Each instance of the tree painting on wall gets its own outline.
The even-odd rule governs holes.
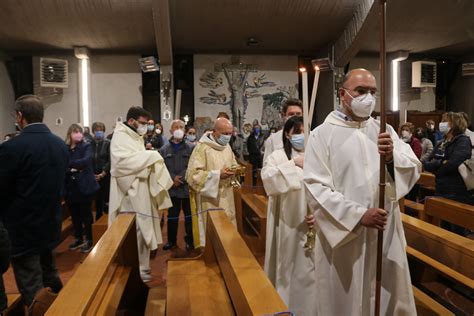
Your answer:
[[[213,68],[208,68],[203,72],[199,78],[199,86],[205,89],[205,95],[198,98],[200,102],[204,104],[226,106],[228,107],[232,123],[237,129],[241,133],[245,135],[249,133],[249,126],[255,122],[260,121],[264,128],[281,127],[281,121],[280,114],[281,106],[281,102],[287,98],[297,96],[297,90],[295,86],[279,86],[272,80],[267,77],[267,73],[260,71],[258,65],[254,64],[240,62],[238,56],[231,56],[231,63],[215,63]],[[249,99],[256,99],[250,103],[252,107],[258,107],[262,112],[255,118],[255,109],[253,109],[253,117],[248,117]],[[252,118],[254,121],[247,121]]]

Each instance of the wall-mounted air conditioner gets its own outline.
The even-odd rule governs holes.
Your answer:
[[[463,64],[462,65],[462,76],[474,76],[474,63],[465,63]]]
[[[50,88],[68,88],[68,61],[63,59],[49,58],[40,58],[39,68],[40,76],[40,86]]]
[[[436,62],[422,61],[412,62],[412,87],[418,88],[425,87],[436,87]]]

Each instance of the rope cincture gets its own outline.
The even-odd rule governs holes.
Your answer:
[[[132,211],[128,211],[124,212],[120,212],[120,214],[135,214],[137,215],[161,220],[162,217],[158,217],[153,215],[145,214],[140,212]],[[211,211],[224,211],[224,209],[222,208],[209,208],[209,209],[202,211],[196,213],[191,215],[185,216],[183,217],[187,218],[201,214]],[[179,216],[177,217],[167,217],[167,219],[175,220],[179,220]]]

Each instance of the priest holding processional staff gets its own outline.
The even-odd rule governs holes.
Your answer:
[[[356,69],[349,72],[344,79],[339,90],[341,103],[338,109],[330,113],[324,122],[311,132],[305,152],[304,177],[307,201],[314,215],[310,221],[316,228],[316,239],[314,247],[316,283],[316,315],[374,315],[377,238],[378,230],[383,230],[382,259],[382,270],[380,309],[381,315],[416,315],[415,306],[405,249],[406,243],[400,216],[399,200],[408,193],[419,177],[421,164],[409,146],[401,141],[391,126],[387,126],[387,132],[380,134],[380,122],[370,117],[375,107],[375,94],[377,90],[375,77],[366,69]],[[384,209],[378,207],[379,154],[384,154],[386,176]]]

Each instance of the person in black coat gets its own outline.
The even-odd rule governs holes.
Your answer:
[[[68,164],[68,155],[67,148],[63,140],[51,133],[47,126],[42,123],[44,111],[42,102],[37,96],[27,95],[19,98],[15,104],[16,120],[19,127],[23,129],[20,135],[0,145],[0,215],[7,230],[11,241],[11,261],[18,288],[25,304],[29,306],[32,302],[37,292],[45,287],[49,287],[56,293],[63,287],[56,268],[53,250],[59,243],[61,230],[61,207],[60,203],[63,191],[65,176]]]
[[[103,214],[108,212],[108,206],[110,186],[110,141],[104,137],[105,135],[105,124],[100,122],[94,122],[92,126],[93,132],[93,139],[91,142],[91,146],[93,154],[93,162],[95,178],[98,183],[100,188],[96,195],[95,202],[96,200],[96,213],[95,220],[97,221]]]
[[[81,126],[77,124],[72,124],[67,131],[66,143],[69,147],[69,166],[66,177],[66,202],[70,210],[74,229],[75,241],[68,246],[70,250],[81,248],[81,252],[86,253],[92,249],[92,201],[96,192],[99,190],[99,185],[96,180],[93,170],[93,152],[90,144],[84,141],[83,130]],[[83,238],[84,233],[86,237],[85,242]]]
[[[252,164],[253,174],[253,183],[255,186],[257,174],[257,170],[262,168],[262,160],[263,156],[262,153],[265,140],[264,135],[262,134],[260,125],[256,124],[255,123],[252,133],[248,136],[247,141],[247,148],[248,150],[250,163]]]
[[[2,220],[0,218],[0,315],[2,315],[2,312],[6,310],[8,306],[8,303],[3,282],[3,275],[7,270],[9,266],[10,258],[9,259],[10,253],[10,243],[8,233],[4,227]]]
[[[463,203],[474,205],[473,197],[467,189],[463,179],[457,168],[466,160],[471,158],[472,148],[470,138],[464,134],[467,126],[467,123],[461,114],[452,112],[448,112],[446,122],[439,123],[442,126],[447,124],[447,131],[444,142],[440,142],[436,147],[428,161],[423,164],[426,171],[436,174],[436,195],[441,196]],[[442,226],[458,234],[464,235],[465,231],[463,228],[449,223],[442,223]],[[440,151],[440,146],[445,147]]]

